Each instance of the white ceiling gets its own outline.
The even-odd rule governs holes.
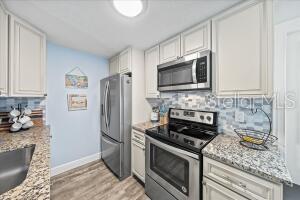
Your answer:
[[[130,45],[140,49],[146,49],[168,38],[197,23],[202,21],[226,8],[228,8],[241,0],[148,0],[146,11],[137,17],[132,19],[126,18],[118,14],[114,9],[110,0],[4,0],[5,5],[11,12],[28,21],[45,32],[49,40],[67,47],[73,48],[89,52],[106,57],[110,57]]]

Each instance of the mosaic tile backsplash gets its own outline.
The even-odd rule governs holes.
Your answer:
[[[45,122],[45,109],[46,101],[44,97],[39,98],[25,97],[0,97],[0,113],[3,112],[8,112],[11,110],[11,106],[17,107],[18,104],[21,104],[22,106],[23,107],[27,105],[28,105],[29,108],[33,110],[42,110],[43,112],[43,119]]]
[[[43,97],[39,98],[29,97],[28,98],[24,97],[5,97],[1,98],[0,96],[0,112],[7,112],[11,110],[11,106],[15,106],[15,108],[18,104],[22,104],[22,106],[28,105],[29,108],[34,109],[45,109],[45,98]]]
[[[234,128],[244,128],[261,131],[268,132],[269,130],[269,123],[268,118],[259,110],[254,116],[251,111],[251,108],[260,108],[264,110],[272,120],[272,103],[270,99],[258,98],[254,99],[246,98],[217,98],[209,92],[183,92],[181,93],[163,93],[162,98],[158,100],[152,99],[148,99],[148,101],[152,106],[157,105],[164,105],[167,107],[197,110],[214,111],[218,111],[218,128],[220,133],[224,132],[229,133],[234,133]],[[238,111],[244,112],[245,119],[244,122],[235,122],[235,111]]]

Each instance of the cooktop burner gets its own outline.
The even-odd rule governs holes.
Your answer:
[[[217,134],[217,128],[216,124],[217,114],[216,112],[207,112],[186,110],[176,109],[170,109],[169,120],[169,124],[164,125],[156,127],[146,130],[146,134],[150,136],[164,141],[170,143],[177,145],[190,150],[196,152],[200,153],[202,148],[212,140]]]

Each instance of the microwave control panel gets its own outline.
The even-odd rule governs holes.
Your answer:
[[[196,74],[197,78],[197,82],[200,83],[206,83],[207,81],[207,56],[206,56],[199,58],[197,61]]]

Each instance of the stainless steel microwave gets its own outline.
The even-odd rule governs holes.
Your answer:
[[[182,57],[174,61],[168,62],[157,66],[158,77],[157,81],[158,85],[158,91],[168,91],[191,90],[211,90],[211,51],[207,50],[207,51],[200,52]]]

